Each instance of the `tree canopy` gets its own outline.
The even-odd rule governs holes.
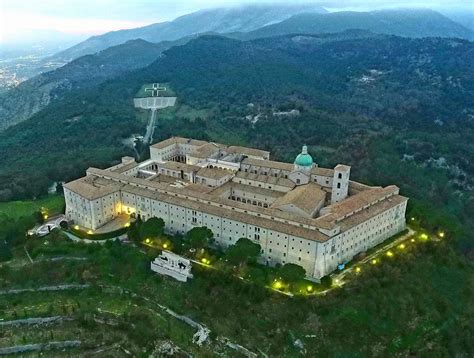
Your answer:
[[[280,276],[283,281],[289,284],[292,284],[302,280],[305,278],[306,273],[303,267],[300,266],[295,264],[287,263],[280,268],[278,272]]]
[[[251,262],[255,262],[259,256],[261,251],[261,247],[258,243],[254,243],[250,240],[246,238],[240,238],[236,243],[236,244],[229,247],[226,253],[226,258],[231,262],[235,264],[241,264]]]
[[[188,231],[185,238],[192,247],[196,249],[200,249],[208,246],[213,238],[214,234],[211,230],[204,226],[205,227],[196,227]]]
[[[11,259],[12,258],[12,254],[9,247],[8,243],[4,240],[0,240],[0,262],[7,261]]]
[[[163,220],[164,219],[153,217],[144,222],[140,225],[140,231],[139,229],[140,237],[141,239],[152,238],[157,237],[163,235],[164,231],[165,224]]]

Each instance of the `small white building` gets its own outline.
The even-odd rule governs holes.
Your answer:
[[[186,282],[188,278],[192,278],[193,276],[191,272],[192,265],[190,260],[187,259],[168,251],[163,251],[161,255],[156,258],[152,261],[150,266],[151,270],[157,273],[175,278],[177,280],[182,282]]]

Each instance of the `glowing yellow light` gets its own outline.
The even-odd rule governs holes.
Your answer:
[[[356,273],[360,273],[361,272],[361,268],[360,267],[356,267],[355,270]]]
[[[131,224],[128,222],[126,223],[125,223],[124,227],[127,227],[125,228],[130,227]]]
[[[148,237],[145,241],[148,245],[151,241]]]
[[[387,251],[386,255],[389,257],[393,257],[394,255],[391,251]]]
[[[93,233],[93,231],[91,230],[89,230],[88,229],[87,234],[92,235]]]
[[[397,247],[400,249],[405,249],[406,245],[405,247],[405,244],[401,244]]]
[[[206,258],[202,258],[201,261],[202,263],[206,264],[207,262]]]
[[[439,232],[438,235],[440,238],[444,238],[445,234],[444,232]]]
[[[372,259],[371,262],[371,264],[375,265],[375,263],[376,265],[378,261],[377,260],[377,259]]]
[[[415,217],[411,217],[411,221],[415,221]]]
[[[276,281],[274,284],[274,286],[276,289],[280,289],[282,287],[282,283],[280,281]]]
[[[312,292],[313,291],[313,287],[310,285],[308,285],[306,289],[307,289],[308,292]]]
[[[79,226],[77,225],[75,225],[74,228],[75,230],[79,230]]]
[[[424,233],[420,235],[420,238],[424,240],[427,240],[428,239],[428,235],[425,233]]]
[[[163,248],[165,248],[165,249],[169,246],[166,244],[167,243],[163,244]]]
[[[43,216],[43,217],[45,220],[48,219],[48,215],[46,214],[44,215]]]
[[[410,241],[414,243],[415,241],[415,239],[413,237]]]

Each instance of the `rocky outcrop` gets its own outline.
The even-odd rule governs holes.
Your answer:
[[[51,103],[51,101],[60,97],[62,92],[66,92],[71,90],[73,86],[70,80],[66,78],[57,80],[49,81],[47,75],[40,75],[30,80],[25,82],[14,88],[0,97],[0,131],[10,126],[23,121],[27,119]]]

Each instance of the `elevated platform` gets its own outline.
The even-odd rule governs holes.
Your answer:
[[[134,98],[134,104],[135,108],[147,109],[154,110],[163,109],[165,108],[174,106],[176,102],[177,97],[146,97],[144,98]]]

